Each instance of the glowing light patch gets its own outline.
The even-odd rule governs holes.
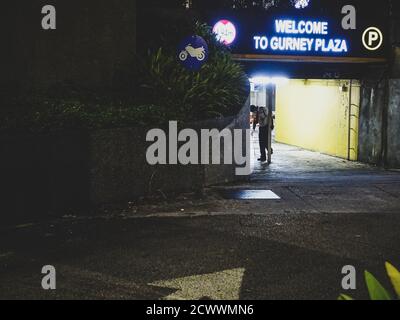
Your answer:
[[[307,7],[308,7],[308,6],[310,2],[310,0],[292,0],[292,2],[296,9],[303,9]]]
[[[290,79],[282,76],[273,76],[273,77],[262,75],[258,75],[249,79],[250,83],[254,85],[267,85],[271,84],[280,85],[284,85],[288,83]]]
[[[215,33],[217,38],[217,40],[226,45],[230,45],[231,44],[235,41],[237,33],[235,25],[230,21],[228,20],[219,20],[215,25],[213,29],[213,33]]]

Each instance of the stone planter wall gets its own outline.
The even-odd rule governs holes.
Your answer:
[[[155,194],[164,194],[196,191],[206,186],[230,182],[239,179],[235,175],[235,166],[231,165],[164,165],[150,166],[146,160],[146,151],[150,143],[146,143],[146,133],[150,128],[126,128],[104,130],[67,132],[44,135],[4,135],[0,137],[0,192],[2,197],[0,221],[13,222],[37,220],[49,216],[57,216],[79,212],[104,204],[121,203],[131,201],[139,197]],[[238,116],[197,123],[191,127],[197,130],[213,128],[248,129],[249,107],[247,102]]]

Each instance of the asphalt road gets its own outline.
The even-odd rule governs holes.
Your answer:
[[[384,271],[384,261],[389,261],[400,268],[400,174],[340,161],[342,168],[331,167],[324,161],[324,170],[306,170],[296,166],[297,174],[282,173],[282,167],[277,171],[269,167],[269,180],[260,167],[249,184],[209,189],[201,200],[189,195],[174,200],[147,205],[131,204],[125,208],[113,209],[95,216],[79,217],[69,216],[53,221],[2,228],[0,235],[0,299],[268,299],[336,299],[342,292],[359,299],[368,298],[362,275],[366,269],[376,275],[386,287],[391,288]],[[254,200],[224,199],[220,193],[228,188],[232,190],[253,189],[268,189],[280,196],[282,200]],[[344,265],[353,265],[357,271],[357,290],[346,292],[341,287],[342,276],[341,271]],[[57,272],[57,290],[45,291],[41,286],[43,265],[53,265]]]

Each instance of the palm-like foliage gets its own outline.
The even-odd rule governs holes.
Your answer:
[[[392,296],[376,278],[370,273],[366,270],[365,277],[367,286],[371,300],[393,300]],[[391,264],[387,262],[386,265],[386,270],[398,299],[400,299],[400,272]],[[339,298],[341,300],[353,300],[353,298],[347,295],[342,294]]]
[[[150,53],[148,57],[139,64],[138,78],[140,79],[140,104],[159,106],[160,112],[164,113],[167,119],[186,121],[191,121],[217,117],[227,115],[234,115],[242,106],[248,96],[248,80],[241,66],[232,60],[231,56],[227,49],[217,41],[208,26],[198,23],[194,33],[201,36],[207,41],[210,51],[209,61],[205,64],[199,72],[190,72],[180,65],[176,56],[175,48],[159,48],[156,52]]]

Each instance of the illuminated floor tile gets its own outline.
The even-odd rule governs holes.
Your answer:
[[[225,199],[242,200],[280,200],[281,198],[276,194],[270,190],[224,190],[220,192],[222,193],[222,195]]]

